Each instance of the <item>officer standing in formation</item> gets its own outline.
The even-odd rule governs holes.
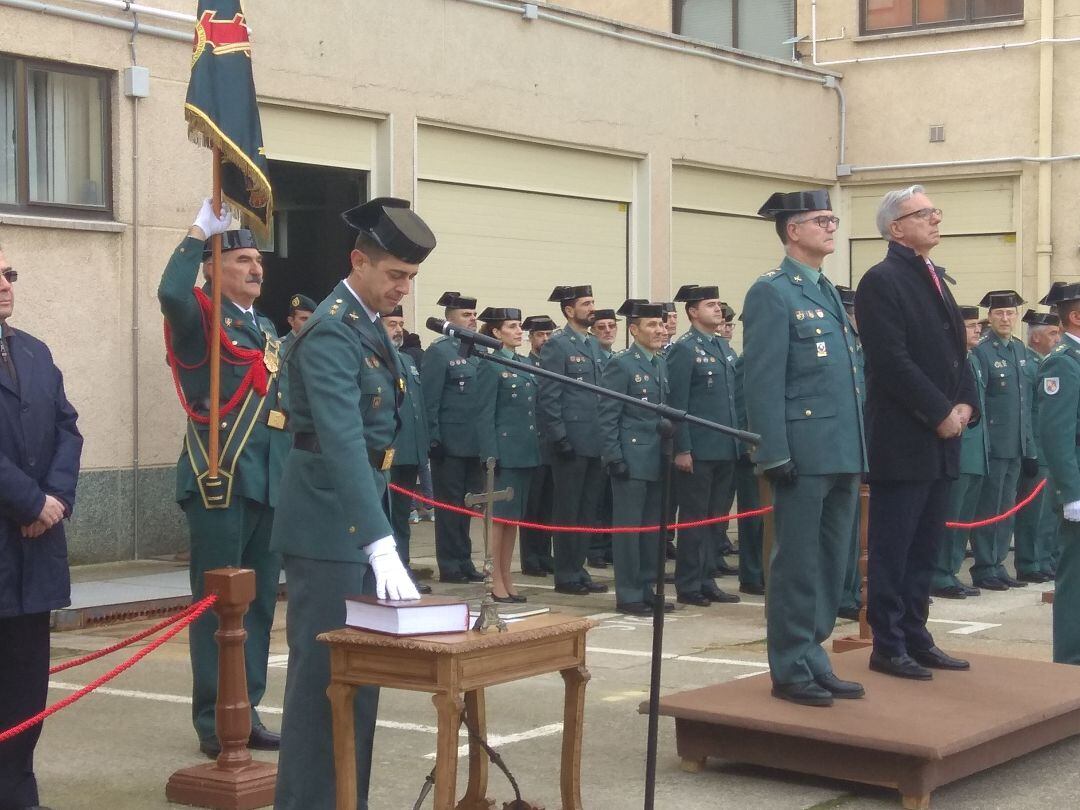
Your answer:
[[[288,345],[302,329],[307,321],[314,312],[317,306],[313,300],[305,295],[297,293],[290,298],[288,314],[286,320],[291,330],[281,337],[279,350],[283,358]]]
[[[1014,559],[1018,580],[1023,582],[1042,583],[1054,579],[1057,538],[1056,522],[1045,490],[1016,515],[1014,523]],[[1025,377],[1030,383],[1028,403],[1032,411],[1032,436],[1038,460],[1038,468],[1035,475],[1020,474],[1016,499],[1026,498],[1038,483],[1048,476],[1038,423],[1037,377],[1039,365],[1061,340],[1060,321],[1056,315],[1028,310],[1022,320],[1027,326],[1026,363],[1024,367]]]
[[[591,331],[601,346],[601,373],[616,353],[615,345],[618,335],[618,319],[615,309],[595,309]],[[591,534],[587,554],[587,566],[594,568],[604,569],[613,563],[612,534]],[[611,484],[606,467],[601,466],[599,470],[601,492],[596,521],[599,526],[610,526],[613,516],[613,496]]]
[[[609,473],[613,494],[613,526],[655,525],[659,523],[661,503],[660,437],[657,429],[660,419],[659,414],[610,398],[600,400],[600,427],[603,443],[603,461]],[[602,383],[606,389],[656,404],[665,404],[667,392],[666,364],[660,353],[666,337],[662,304],[632,303],[619,311],[626,316],[633,345],[613,358],[604,369]],[[617,611],[628,615],[650,615],[655,597],[653,587],[656,575],[658,531],[620,534],[613,544]],[[664,610],[674,607],[666,602]]]
[[[991,332],[974,350],[973,354],[987,382],[986,397],[986,415],[990,449],[989,470],[982,487],[977,514],[981,516],[998,515],[1013,506],[1021,469],[1028,476],[1038,475],[1038,462],[1031,424],[1030,385],[1025,371],[1028,361],[1024,345],[1013,333],[1023,299],[1012,289],[988,292],[980,303],[988,309]],[[974,563],[971,569],[973,585],[981,589],[1001,591],[1027,585],[1008,574],[1004,566],[1014,523],[1011,519],[973,530]]]
[[[320,305],[289,353],[292,446],[282,481],[281,519],[274,525],[273,548],[283,554],[289,587],[287,614],[288,661],[275,806],[279,810],[327,810],[347,804],[366,810],[378,694],[377,687],[360,687],[354,697],[356,797],[336,797],[331,708],[325,691],[330,681],[329,651],[316,635],[345,625],[345,598],[359,594],[376,594],[379,598],[416,599],[419,595],[396,550],[391,524],[387,484],[406,383],[397,353],[379,319],[392,313],[409,291],[420,264],[435,246],[435,236],[403,199],[377,198],[342,215],[358,233],[350,259],[350,273]]]
[[[398,305],[387,315],[380,319],[396,351],[405,384],[400,411],[400,427],[392,445],[393,453],[389,483],[415,492],[420,468],[428,464],[427,451],[430,443],[426,423],[426,415],[419,371],[412,357],[402,350],[405,323],[402,306]],[[392,491],[390,495],[392,527],[399,557],[407,569],[419,593],[431,594],[431,585],[420,583],[410,565],[411,526],[410,521],[412,498]]]
[[[745,394],[749,429],[763,437],[752,455],[773,492],[775,530],[767,604],[767,647],[775,697],[806,705],[830,706],[835,698],[859,698],[865,693],[861,685],[836,678],[823,644],[832,633],[837,614],[861,475],[866,469],[865,442],[861,418],[863,397],[853,359],[857,344],[834,286],[821,272],[823,260],[834,251],[834,236],[838,223],[825,190],[773,194],[758,213],[774,222],[787,254],[778,268],[759,278],[748,290],[744,307]]]
[[[542,426],[538,418],[537,430],[540,447],[540,461],[531,482],[525,509],[525,522],[550,524],[554,488],[550,460],[550,452],[542,432]],[[554,559],[552,555],[552,539],[549,531],[521,527],[520,535],[520,562],[523,575],[545,577],[554,572]],[[522,328],[528,333],[529,347],[527,361],[536,367],[541,366],[540,351],[558,325],[547,316],[528,316],[522,323]]]
[[[540,427],[550,460],[554,485],[553,521],[558,525],[595,526],[603,480],[600,474],[601,438],[599,428],[598,396],[591,392],[541,378],[539,405]],[[595,307],[591,285],[556,286],[548,300],[557,302],[567,322],[564,327],[555,331],[541,350],[541,367],[592,384],[598,384],[603,360],[599,343],[589,332]],[[578,595],[607,592],[608,586],[593,582],[584,566],[589,542],[587,533],[559,532],[554,536],[555,590],[561,593]]]
[[[269,547],[284,460],[288,450],[287,415],[279,379],[280,349],[273,323],[252,308],[263,283],[262,257],[252,234],[247,229],[227,230],[231,215],[215,216],[208,199],[166,266],[157,293],[166,324],[167,353],[188,419],[182,452],[177,464],[177,498],[188,523],[190,542],[190,586],[196,602],[204,596],[204,572],[215,568],[242,567],[255,571],[256,594],[245,616],[245,656],[248,694],[252,709],[252,726],[248,746],[260,750],[278,750],[279,736],[264,727],[256,710],[265,692],[267,659],[282,559]],[[210,610],[190,627],[189,640],[193,686],[192,717],[201,752],[214,759],[220,752],[215,721],[218,675],[217,617]],[[235,406],[220,413],[219,487],[209,480],[208,437],[210,381],[208,328],[211,284],[221,284],[223,341],[220,401],[224,404],[236,400]],[[221,278],[213,278],[210,236],[222,234]],[[200,263],[207,283],[200,289],[194,289]]]
[[[989,469],[989,437],[985,417],[973,426],[969,425],[962,434],[959,461],[959,476],[950,486],[947,521],[969,523],[975,520],[983,484]],[[978,588],[965,585],[958,576],[962,566],[971,531],[966,529],[947,529],[939,548],[930,591],[933,596],[956,599],[978,596],[982,593]],[[978,396],[980,413],[985,413],[987,379],[972,352],[980,342],[979,308],[975,306],[960,306],[960,312],[964,321],[968,351],[967,361],[972,371]]]
[[[1059,345],[1051,351],[1039,368],[1037,389],[1039,399],[1038,422],[1049,475],[1048,488],[1056,516],[1060,514],[1061,551],[1056,570],[1056,584],[1053,608],[1053,658],[1056,663],[1080,664],[1080,624],[1076,621],[1080,612],[1080,442],[1076,441],[1080,433],[1080,283],[1056,286],[1047,296],[1045,303],[1055,306],[1064,335]]]
[[[465,493],[482,491],[483,475],[475,417],[479,407],[475,379],[481,359],[471,355],[464,356],[460,339],[442,336],[432,342],[424,355],[421,374],[430,440],[429,452],[435,500],[463,507]],[[482,582],[485,578],[476,568],[471,558],[470,517],[438,508],[435,517],[435,542],[440,581],[446,583]],[[445,319],[452,324],[472,330],[476,328],[476,299],[449,290],[438,299],[437,304],[445,308]]]
[[[614,309],[595,309],[594,318],[590,331],[600,345],[601,350],[600,354],[603,366],[613,357],[617,350],[615,346],[618,333],[618,320]]]
[[[690,284],[679,288],[674,301],[684,303],[691,327],[669,347],[666,357],[670,389],[668,405],[716,423],[734,427],[738,422],[735,403],[735,369],[730,348],[717,333],[725,318],[717,287]],[[739,451],[735,437],[684,423],[677,424],[674,440],[675,487],[679,494],[680,514],[682,522],[692,522],[728,513],[734,491],[734,466]],[[712,579],[715,562],[712,551],[714,527],[706,526],[680,531],[675,570],[677,601],[703,607],[715,602],[738,602],[740,597],[723,592]]]

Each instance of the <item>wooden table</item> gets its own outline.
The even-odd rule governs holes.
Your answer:
[[[331,683],[327,691],[332,707],[337,799],[337,810],[355,810],[356,783],[353,699],[357,686],[372,685],[433,693],[438,727],[434,810],[489,810],[494,802],[486,797],[488,760],[482,748],[469,740],[469,781],[465,797],[455,805],[458,740],[462,711],[466,708],[482,738],[486,733],[484,687],[558,671],[565,683],[564,720],[560,784],[563,810],[581,810],[580,767],[585,688],[590,676],[585,665],[585,633],[597,624],[592,620],[548,613],[509,624],[507,632],[482,634],[475,632],[422,636],[397,637],[346,628],[319,635],[318,639],[331,647]]]

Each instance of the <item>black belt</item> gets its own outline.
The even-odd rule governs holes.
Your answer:
[[[293,435],[293,448],[313,453],[321,453],[321,445],[316,433],[298,432]],[[394,456],[394,449],[375,451],[369,449],[367,453],[369,462],[376,470],[385,471],[390,469]]]

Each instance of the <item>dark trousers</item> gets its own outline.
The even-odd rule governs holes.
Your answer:
[[[554,484],[550,465],[545,464],[538,467],[531,481],[524,517],[527,522],[551,524],[554,492]],[[552,555],[552,534],[548,531],[520,528],[520,561],[523,570],[542,570],[550,572],[554,571],[554,561]]]
[[[611,481],[608,475],[604,472],[601,494],[597,516],[596,525],[610,528],[613,518],[613,494]],[[591,561],[600,561],[613,562],[612,534],[591,534],[587,557]]]
[[[874,639],[874,649],[890,658],[914,651],[925,651],[935,644],[926,628],[931,582],[939,547],[944,538],[950,483],[946,478],[932,481],[871,483],[868,535],[869,548],[867,613]]]
[[[48,687],[50,657],[49,612],[0,618],[0,731],[7,730],[39,712],[45,707]],[[33,754],[43,726],[39,724],[0,745],[0,810],[10,810],[38,805],[39,801],[37,784],[33,769]]]
[[[739,584],[764,586],[763,540],[764,532],[763,518],[759,516],[738,520],[739,558]],[[758,477],[754,474],[754,465],[751,461],[739,459],[735,466],[735,479],[737,495],[737,507],[739,512],[747,512],[761,507]]]
[[[599,502],[602,491],[601,482],[608,480],[600,474],[600,458],[576,456],[568,462],[555,457],[551,463],[554,486],[553,522],[558,525],[591,526],[595,525]],[[554,535],[553,544],[555,567],[555,585],[566,585],[588,582],[591,578],[584,569],[590,538],[590,534],[575,532],[561,532]]]
[[[974,560],[971,570],[971,577],[976,586],[985,579],[1007,575],[1004,565],[1013,531],[1014,517],[1001,522],[973,530],[972,541]],[[989,462],[988,474],[984,479],[976,514],[980,520],[1002,513],[1012,507],[1015,503],[1020,467],[1020,458],[1005,459],[991,458]]]
[[[678,492],[681,522],[691,522],[725,514],[730,505],[734,474],[734,461],[695,461],[692,474],[675,470],[675,488]],[[707,553],[713,540],[713,525],[680,530],[675,567],[675,585],[678,594],[695,595],[712,586],[711,574],[713,569],[706,566],[713,558]]]
[[[407,567],[410,562],[411,527],[409,519],[412,508],[412,497],[391,490],[389,494],[390,502],[390,521],[396,543],[398,554],[403,564]],[[415,465],[393,466],[390,471],[390,483],[411,491],[417,491],[416,486],[419,468]]]
[[[656,578],[658,551],[657,544],[664,542],[657,531],[634,533],[621,533],[613,538],[613,548],[616,601],[618,605],[643,602],[651,603],[655,594],[653,584]],[[613,518],[617,526],[654,525],[659,524],[660,508],[661,482],[632,479],[611,479],[613,494]]]
[[[435,518],[435,536],[436,556],[440,575],[445,577],[469,574],[475,572],[475,566],[471,558],[472,546],[469,532],[471,519],[467,516],[437,508]],[[468,492],[479,493],[483,491],[483,469],[479,458],[447,456],[439,461],[431,460],[434,499],[458,506],[464,506],[464,497]]]

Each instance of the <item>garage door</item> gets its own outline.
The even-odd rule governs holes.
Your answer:
[[[422,267],[416,283],[417,323],[422,325],[429,316],[443,316],[435,302],[443,290],[456,290],[479,298],[478,307],[519,307],[525,315],[547,314],[561,322],[556,304],[545,301],[555,285],[592,283],[598,307],[617,307],[627,296],[627,256],[628,208],[626,203],[430,181],[419,182],[417,208],[436,234],[439,245]]]

